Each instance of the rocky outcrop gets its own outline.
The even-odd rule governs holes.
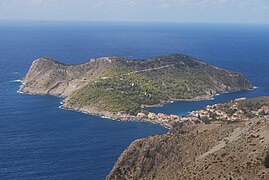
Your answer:
[[[107,177],[108,180],[143,179],[148,180],[152,179],[159,180],[201,179],[205,180],[210,179],[269,179],[268,158],[269,160],[269,121],[263,118],[259,118],[237,124],[228,125],[201,132],[194,132],[182,135],[173,130],[173,134],[159,135],[134,141],[122,154],[117,161],[115,165]]]
[[[41,58],[34,61],[33,62],[28,72],[23,80],[24,85],[20,89],[21,92],[32,94],[47,94],[66,97],[74,91],[80,88],[89,82],[93,80],[98,78],[101,73],[108,70],[112,68],[115,62],[111,59],[107,58],[103,58],[93,59],[87,63],[75,65],[67,65],[54,60],[50,58]]]

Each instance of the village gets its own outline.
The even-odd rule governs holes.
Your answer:
[[[182,116],[171,114],[158,113],[146,112],[140,112],[135,116],[129,115],[119,112],[117,116],[122,119],[131,120],[131,119],[136,120],[140,120],[160,124],[170,128],[176,123],[184,123],[186,122],[196,124],[201,124],[222,123],[220,124],[227,123],[234,123],[250,119],[250,118],[263,116],[267,118],[269,117],[269,109],[268,102],[264,104],[256,104],[246,103],[247,98],[239,98],[229,102],[220,104],[209,105],[204,109],[190,112],[188,116]]]

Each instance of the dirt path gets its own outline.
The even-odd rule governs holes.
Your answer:
[[[170,67],[174,66],[174,64],[170,65],[167,65],[155,68],[146,69],[137,71],[135,71],[127,73],[127,75],[138,73],[152,71],[153,70],[157,70]]]

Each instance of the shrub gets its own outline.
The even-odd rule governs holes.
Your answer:
[[[269,154],[267,154],[267,156],[265,158],[264,164],[266,168],[269,168]]]

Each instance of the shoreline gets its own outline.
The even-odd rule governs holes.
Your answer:
[[[169,130],[171,130],[173,126],[169,123],[161,122],[155,120],[151,120],[146,118],[142,118],[135,116],[133,116],[129,118],[120,116],[115,113],[108,112],[104,111],[94,110],[91,108],[84,108],[72,107],[65,104],[64,100],[60,102],[61,106],[58,107],[65,110],[69,110],[82,113],[89,115],[95,116],[116,121],[129,121],[140,122],[144,122],[161,125],[163,127]],[[165,101],[155,105],[141,105],[142,109],[150,107],[161,107],[166,104],[168,104],[172,102],[183,101],[190,101],[190,102],[206,100],[214,100],[214,98],[213,97],[217,95],[206,95],[204,96],[199,96],[192,99],[174,99],[169,101]],[[236,92],[240,92],[238,91],[233,91]],[[169,132],[170,131],[166,132],[169,133]]]
[[[165,129],[170,130],[172,127],[168,125],[145,119],[134,119],[136,118],[130,119],[124,118],[117,116],[109,116],[105,114],[101,113],[94,113],[89,111],[83,110],[76,108],[65,107],[63,101],[60,101],[60,106],[57,107],[63,110],[78,112],[78,113],[82,113],[87,115],[99,117],[103,119],[106,119],[114,121],[129,122],[127,121],[138,122],[143,122],[148,123],[157,124],[165,128]],[[19,90],[17,90],[17,93],[25,95],[33,95],[44,96],[49,95],[47,96],[52,96],[60,98],[64,98],[63,97],[49,94],[39,94],[24,92]],[[168,133],[170,131],[166,132]],[[109,113],[108,111],[107,113]]]
[[[260,87],[254,86],[253,87],[245,90],[229,91],[221,92],[217,92],[213,95],[211,95],[199,96],[192,99],[174,99],[167,101],[162,102],[157,104],[151,105],[142,105],[142,108],[161,107],[164,106],[164,105],[173,103],[182,101],[189,102],[205,101],[209,101],[214,100],[216,96],[219,96],[223,94],[234,93],[244,91],[250,91],[258,89]]]
[[[199,101],[210,100],[214,100],[214,97],[218,95],[217,94],[215,95],[210,96],[208,95],[209,96],[204,96],[204,98],[201,96],[191,99],[170,99],[172,100],[162,102],[157,104],[151,105],[142,105],[142,108],[160,107],[162,107],[164,105],[173,103],[181,101],[192,102]],[[238,92],[240,91],[236,91],[234,92]]]
[[[68,111],[72,111],[82,113],[87,115],[99,117],[103,119],[106,119],[114,121],[129,122],[143,122],[148,123],[157,124],[163,127],[168,130],[169,130],[173,127],[169,126],[169,124],[161,123],[154,121],[143,118],[131,118],[129,119],[125,117],[115,116],[108,116],[104,114],[100,113],[94,113],[89,111],[83,110],[67,107],[66,108],[61,100],[60,104],[62,104],[59,107],[60,109]]]
[[[161,125],[163,127],[169,130],[172,128],[172,125],[168,123],[156,121],[145,118],[143,118],[135,116],[130,116],[129,118],[120,116],[115,113],[107,112],[105,111],[95,110],[91,108],[85,108],[71,107],[70,105],[66,105],[63,99],[61,102],[60,100],[60,104],[59,108],[65,110],[69,110],[86,114],[88,115],[100,117],[104,119],[109,119],[115,121],[129,121],[140,122],[144,122]],[[243,90],[239,90],[237,91],[216,92],[215,91],[214,95],[209,95],[199,96],[192,99],[173,99],[168,101],[164,101],[160,103],[153,105],[141,105],[142,109],[146,108],[155,107],[161,107],[164,105],[171,103],[182,101],[193,102],[197,101],[201,101],[214,100],[214,97],[223,94],[236,92],[245,91]],[[21,91],[21,88],[24,84],[23,80],[19,80],[21,81],[12,81],[14,82],[21,83],[21,84],[17,93],[31,95],[45,95],[54,96],[60,98],[66,98],[59,95],[46,94],[40,93],[40,94],[25,92]],[[251,88],[246,90],[246,91],[253,90],[257,89],[259,87],[254,86]]]

